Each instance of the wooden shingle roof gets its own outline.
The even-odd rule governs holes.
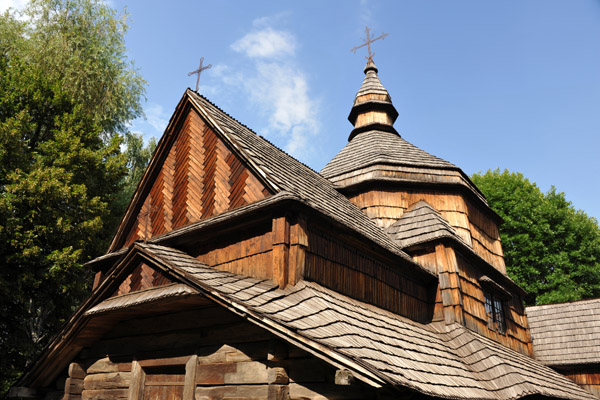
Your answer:
[[[355,105],[357,104],[357,100],[362,96],[368,94],[380,94],[388,97],[387,100],[391,101],[391,99],[388,92],[382,84],[377,74],[378,70],[374,64],[373,60],[368,60],[367,64],[364,70],[365,74],[365,77],[361,86],[355,97]]]
[[[188,283],[215,300],[286,340],[298,345],[338,367],[349,369],[359,378],[377,386],[394,385],[405,387],[436,397],[456,399],[515,399],[533,394],[565,399],[594,399],[591,395],[561,375],[530,358],[470,331],[459,324],[447,325],[443,323],[421,324],[371,305],[350,298],[311,282],[301,281],[295,286],[281,290],[271,282],[215,270],[180,251],[159,245],[138,243],[137,247],[185,276]]]
[[[426,271],[417,264],[392,241],[383,231],[360,210],[343,195],[334,188],[333,184],[310,168],[290,156],[224,112],[204,97],[188,89],[187,93],[196,105],[199,111],[204,113],[204,117],[213,123],[216,129],[222,132],[237,148],[243,155],[256,164],[260,171],[276,190],[287,192],[317,211],[331,218],[408,261],[417,268]]]
[[[527,307],[526,311],[533,340],[533,347],[536,358],[545,364],[554,366],[565,365],[575,365],[595,363],[600,363],[600,299],[588,300],[566,303]]]
[[[377,164],[415,166],[419,167],[453,169],[458,170],[457,166],[447,161],[432,155],[413,145],[395,133],[373,130],[357,135],[319,172],[325,177],[329,178]]]
[[[422,200],[413,205],[411,209],[403,214],[400,219],[386,229],[386,231],[396,242],[401,248],[405,248],[437,239],[444,238],[450,238],[459,241],[463,241],[452,226],[434,209],[426,202]]]

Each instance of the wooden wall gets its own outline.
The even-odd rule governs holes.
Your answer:
[[[390,188],[384,189],[374,189],[350,195],[349,199],[381,227],[386,228],[398,220],[411,205],[421,200],[426,201],[444,217],[467,244],[471,245],[474,251],[504,274],[506,272],[497,224],[489,217],[474,203],[459,193],[454,193],[420,189]]]
[[[92,347],[83,350],[56,384],[65,390],[48,393],[47,399],[58,398],[85,400],[130,399],[154,398],[212,399],[233,398],[242,399],[377,399],[380,391],[356,381],[348,386],[336,384],[335,369],[305,352],[278,339],[218,306],[209,306],[176,313],[128,320],[120,323]]]
[[[226,211],[266,198],[270,193],[257,178],[216,134],[209,128],[195,111],[190,111],[183,124],[154,182],[141,207],[136,220],[131,227],[121,247],[125,247],[138,239],[150,238]]]
[[[414,259],[421,264],[437,269],[439,278],[439,287],[437,292],[433,316],[433,320],[444,320],[448,323],[457,322],[476,332],[501,343],[508,347],[527,355],[533,356],[532,344],[522,299],[515,293],[511,299],[504,302],[506,322],[506,334],[499,334],[493,330],[489,329],[485,307],[485,299],[479,279],[484,274],[470,261],[453,248],[443,244],[438,244],[434,248],[424,249],[413,255]]]
[[[524,354],[533,356],[532,344],[523,303],[523,299],[517,293],[512,293],[512,297],[508,300],[504,300],[504,307],[506,323],[506,334],[500,334],[488,328],[487,316],[485,309],[485,300],[482,287],[478,280],[484,274],[475,266],[459,253],[456,256],[460,281],[460,285],[464,307],[465,325],[472,330],[497,341]]]
[[[160,272],[144,263],[140,263],[123,281],[117,290],[113,293],[111,297],[145,289],[166,285],[173,282],[170,279]]]
[[[574,368],[566,370],[557,370],[561,373],[594,395],[600,398],[600,365],[596,365],[594,366],[590,366],[586,368]]]
[[[323,229],[309,224],[308,229],[308,246],[306,251],[305,278],[314,281],[353,298],[370,303],[420,322],[429,322],[431,318],[433,294],[425,284],[410,278],[402,273],[401,266],[396,263],[379,259],[369,255],[357,245],[339,238]]]
[[[239,232],[216,238],[208,242],[200,244],[193,251],[192,255],[201,261],[214,268],[247,276],[251,276],[262,279],[273,279],[272,253],[273,247],[273,236],[270,221],[267,223],[263,223],[251,229],[245,229]]]

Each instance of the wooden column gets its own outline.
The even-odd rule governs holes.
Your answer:
[[[447,247],[443,244],[436,244],[435,249],[436,259],[438,267],[439,284],[443,306],[443,312],[446,323],[457,322],[464,325],[463,305],[462,296],[460,288],[460,281],[458,273],[458,267],[456,257],[452,248]]]
[[[272,252],[273,274],[273,281],[282,289],[288,284],[289,264],[290,234],[290,226],[288,218],[284,216],[273,218],[272,226],[273,248]]]
[[[304,275],[305,259],[306,250],[308,249],[307,221],[303,216],[298,216],[290,228],[290,247],[289,264],[288,283],[291,285],[295,285],[298,281],[302,279]]]
[[[141,366],[137,360],[132,361],[131,377],[131,381],[128,396],[128,400],[141,400],[143,397],[144,386],[145,380],[145,374]]]

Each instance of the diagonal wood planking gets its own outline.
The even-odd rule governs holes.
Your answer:
[[[145,239],[159,235],[224,212],[268,197],[271,193],[247,167],[222,138],[211,129],[195,111],[191,111],[184,120],[158,174],[143,202],[136,221],[126,237],[123,247],[128,246],[136,240]],[[149,218],[140,216],[151,210]],[[148,238],[144,237],[147,231]]]

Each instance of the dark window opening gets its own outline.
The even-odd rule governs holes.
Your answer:
[[[505,318],[503,301],[497,296],[488,291],[484,291],[485,299],[485,307],[488,320],[488,327],[492,330],[494,330],[501,334],[506,334],[506,322]]]

